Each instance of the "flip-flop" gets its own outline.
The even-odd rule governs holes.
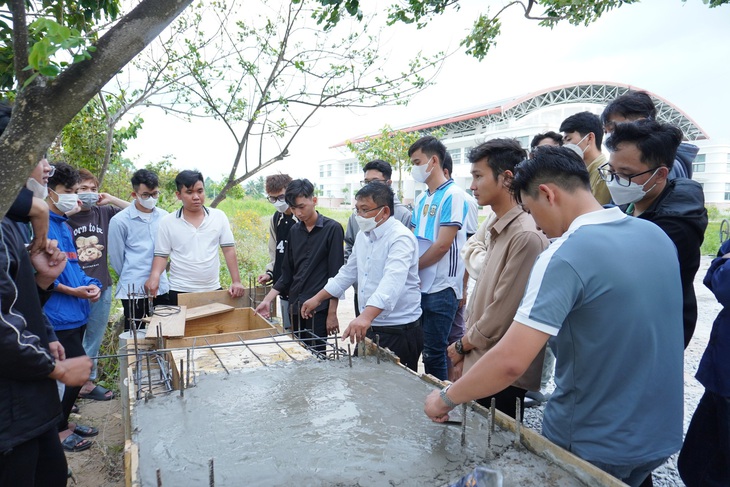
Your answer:
[[[114,395],[112,392],[102,386],[96,385],[92,391],[86,394],[80,393],[78,395],[79,398],[86,399],[90,399],[100,401],[107,401],[113,399]]]
[[[93,427],[76,424],[75,428],[73,429],[73,433],[83,438],[97,436],[99,432],[97,428]]]
[[[63,449],[68,452],[78,452],[86,450],[90,448],[93,443],[89,440],[85,439],[74,433],[73,433],[61,442]]]

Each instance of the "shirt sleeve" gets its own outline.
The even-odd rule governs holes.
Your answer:
[[[383,275],[376,289],[369,298],[364,306],[373,306],[388,312],[393,310],[400,297],[405,286],[413,257],[417,250],[416,240],[407,235],[397,236],[387,249],[387,259]]]
[[[223,212],[219,210],[222,218],[221,226],[222,226],[220,235],[219,240],[219,245],[222,247],[231,247],[235,246],[235,240],[231,228],[230,223],[227,217]]]
[[[439,217],[439,226],[456,226],[460,229],[464,224],[466,213],[466,204],[463,192],[461,190],[457,191],[453,191],[446,195],[441,204],[442,205]]]
[[[514,236],[509,244],[505,265],[500,274],[492,277],[497,281],[494,287],[494,297],[485,310],[473,310],[481,316],[469,329],[467,336],[470,343],[480,350],[487,350],[494,346],[504,335],[512,323],[527,284],[533,264],[543,249],[543,241],[535,232],[523,232]]]
[[[121,275],[124,262],[124,249],[127,235],[126,228],[120,221],[120,218],[112,218],[109,224],[108,245],[107,253],[110,264],[118,276]]]
[[[555,336],[559,331],[571,310],[582,302],[583,290],[583,285],[575,269],[563,259],[548,250],[540,255],[532,270],[524,296],[515,316],[514,320],[539,331]]]
[[[157,236],[155,241],[154,254],[155,256],[166,257],[170,256],[171,248],[170,226],[167,221],[167,215],[161,219],[158,229]],[[176,218],[174,216],[170,218]]]
[[[282,263],[281,274],[278,280],[274,283],[273,288],[281,294],[287,295],[293,279],[294,264],[293,253],[294,242],[296,239],[296,233],[298,230],[298,226],[303,224],[300,222],[293,225],[289,234],[289,243],[286,247]]]
[[[327,292],[338,299],[342,299],[345,291],[357,281],[358,274],[357,251],[357,241],[356,241],[349,258],[345,264],[341,267],[336,276],[330,278],[324,288]],[[363,236],[357,236],[360,238],[366,238]]]
[[[477,278],[483,266],[487,256],[488,243],[490,236],[488,229],[492,219],[486,219],[479,227],[476,233],[467,240],[460,253],[461,257],[464,261],[466,270],[473,279]]]

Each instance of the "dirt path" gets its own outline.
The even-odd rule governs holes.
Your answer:
[[[80,424],[94,426],[99,429],[99,434],[95,439],[93,446],[86,451],[66,454],[68,463],[74,474],[75,482],[70,480],[68,486],[87,487],[120,487],[125,485],[123,463],[124,433],[122,422],[121,404],[117,398],[109,401],[97,401],[89,400],[79,401],[80,411],[79,415],[72,415],[71,420]]]

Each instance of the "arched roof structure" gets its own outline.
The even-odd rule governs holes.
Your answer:
[[[652,97],[657,109],[657,118],[660,122],[669,123],[678,127],[682,130],[685,139],[691,141],[709,138],[708,136],[691,117],[670,102],[655,94],[637,87],[619,83],[599,82],[587,82],[583,83],[563,85],[492,103],[479,110],[441,118],[420,123],[416,125],[399,129],[408,132],[420,132],[427,134],[439,129],[444,129],[448,137],[456,138],[485,132],[491,127],[497,127],[511,120],[518,120],[538,109],[564,104],[581,103],[593,103],[605,105],[617,97],[629,91],[645,91]],[[365,138],[358,138],[354,143],[361,142]]]

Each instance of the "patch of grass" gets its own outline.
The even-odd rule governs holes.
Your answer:
[[[114,355],[118,353],[119,335],[122,329],[121,322],[123,316],[120,311],[118,315],[116,311],[122,307],[117,299],[112,302],[112,315],[114,322],[107,327],[99,351],[99,355]],[[97,363],[97,378],[96,383],[110,390],[114,391],[115,395],[119,395],[119,359],[115,357],[109,358],[99,359]]]

